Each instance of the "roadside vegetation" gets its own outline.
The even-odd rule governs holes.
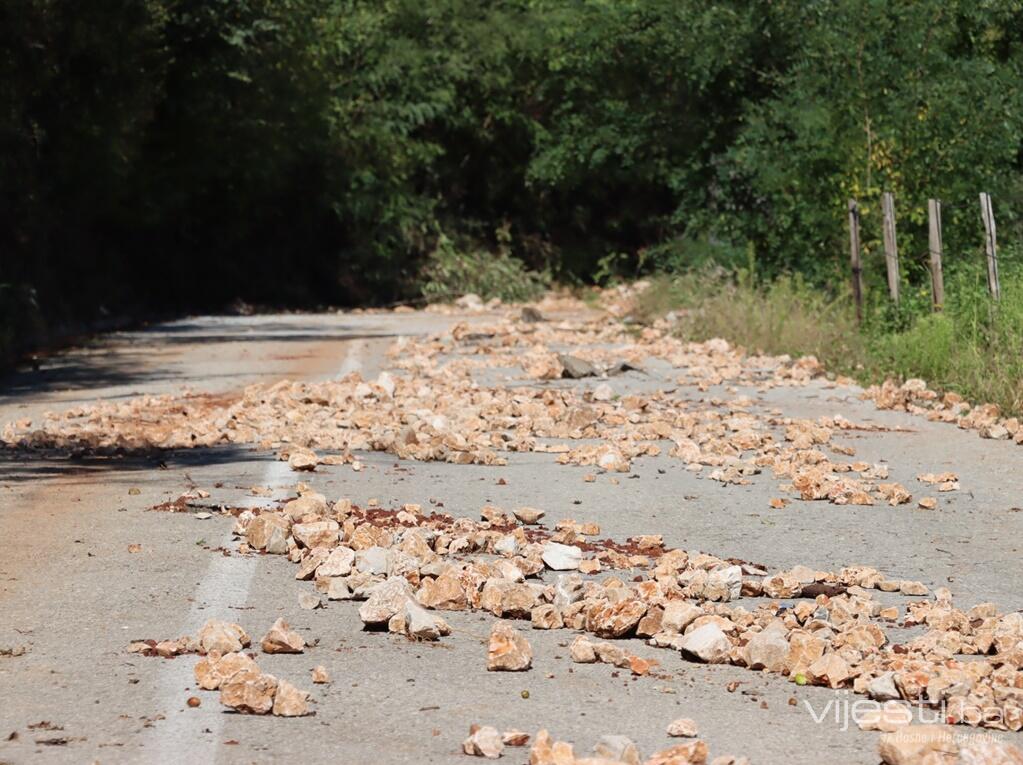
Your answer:
[[[899,310],[891,307],[881,285],[867,301],[863,323],[858,324],[852,299],[846,292],[825,290],[795,274],[758,282],[748,270],[707,269],[673,276],[659,275],[641,296],[637,317],[648,322],[674,310],[681,336],[700,341],[720,336],[753,352],[816,356],[832,373],[850,376],[867,385],[890,379],[923,378],[934,390],[955,392],[976,403],[996,403],[1006,415],[1023,415],[1023,270],[1017,260],[1003,262],[1001,302],[994,304],[988,294],[983,267],[978,259],[977,266],[962,266],[946,275],[946,304],[941,312],[932,312],[930,291],[923,289],[904,296]]]
[[[1019,278],[1009,260],[1023,241],[1023,5],[1011,1],[727,0],[119,0],[98,6],[47,0],[11,0],[0,5],[0,357],[31,347],[57,328],[95,320],[216,309],[238,300],[257,305],[306,307],[446,299],[461,292],[523,300],[548,284],[591,285],[656,274],[673,301],[701,306],[693,332],[722,334],[748,344],[811,352],[866,377],[886,372],[923,377],[1017,407],[1009,374],[1019,355]],[[976,195],[991,193],[1005,254],[1003,304],[991,311],[971,270],[982,235]],[[929,197],[943,200],[949,302],[942,317],[926,310],[926,204]],[[885,190],[895,194],[906,299],[898,312],[883,303],[879,200]],[[847,199],[860,204],[865,268],[871,299],[863,329],[854,329],[847,302]]]

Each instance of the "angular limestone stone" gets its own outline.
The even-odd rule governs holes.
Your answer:
[[[684,655],[706,663],[719,663],[727,661],[728,655],[732,645],[726,635],[716,624],[708,623],[686,634],[681,641],[681,650]]]
[[[743,649],[743,658],[750,669],[766,669],[772,672],[781,672],[785,667],[789,651],[789,644],[786,636],[788,629],[780,619],[775,619],[764,630],[754,635]]]
[[[246,540],[251,548],[275,554],[284,554],[287,550],[286,540],[290,531],[290,523],[285,517],[272,513],[263,513],[251,520],[246,529]]]
[[[264,652],[269,654],[290,653],[300,653],[304,650],[305,642],[301,635],[291,629],[288,623],[282,618],[278,618],[261,641],[261,647]]]
[[[546,542],[543,547],[541,557],[545,565],[551,570],[577,570],[582,559],[582,551],[579,547],[552,542]]]
[[[502,733],[502,741],[505,746],[518,747],[526,746],[530,738],[530,734],[516,729],[510,729]]]
[[[538,603],[539,599],[538,591],[528,584],[511,582],[505,579],[491,578],[486,581],[481,594],[480,607],[499,617],[518,618],[530,618],[532,610]]]
[[[851,677],[852,672],[846,660],[833,651],[825,654],[811,664],[807,670],[806,674],[811,683],[821,685],[827,685],[833,689],[841,687]]]
[[[867,688],[868,695],[873,699],[879,701],[898,700],[900,695],[896,685],[894,672],[890,671],[882,674],[872,679]]]
[[[417,593],[417,598],[421,604],[428,608],[443,610],[465,610],[468,606],[466,594],[458,577],[453,573],[445,573],[436,578],[424,578]]]
[[[530,750],[529,765],[571,765],[576,762],[572,745],[566,742],[554,741],[545,729],[541,729],[537,734],[533,745]]]
[[[195,665],[194,672],[197,683],[203,690],[218,690],[222,684],[242,672],[259,674],[259,669],[255,661],[245,654],[238,652],[221,655],[218,651],[212,650]]]
[[[559,575],[555,582],[555,586],[554,605],[563,608],[577,602],[583,598],[583,579],[577,574],[571,574],[569,575]]]
[[[613,605],[608,604],[592,609],[587,613],[586,622],[586,629],[600,637],[621,637],[634,630],[647,611],[647,605],[639,600],[624,600]]]
[[[695,721],[689,718],[679,718],[670,723],[666,731],[669,736],[676,737],[695,738],[698,734],[698,727]]]
[[[499,758],[504,748],[503,736],[496,729],[490,726],[479,727],[474,725],[469,737],[463,742],[463,750],[465,754],[493,759]]]
[[[522,523],[529,525],[537,524],[540,519],[544,517],[545,511],[529,507],[521,507],[513,511],[516,518]]]
[[[645,765],[701,765],[706,762],[708,751],[706,744],[700,740],[696,739],[685,743],[676,745],[670,748],[656,753],[646,761]]]
[[[573,662],[580,663],[593,663],[597,662],[597,655],[593,643],[587,639],[584,635],[578,635],[573,641],[570,646],[570,655]]]
[[[338,534],[340,527],[335,520],[321,520],[305,523],[297,523],[292,526],[292,536],[300,546],[311,549],[319,547],[330,548],[336,547],[339,541]]]
[[[269,714],[274,706],[274,697],[279,681],[273,676],[255,671],[253,672],[240,672],[221,684],[220,689],[220,700],[223,705],[245,714]]]
[[[198,637],[201,650],[206,653],[217,651],[222,655],[234,652],[238,652],[251,643],[248,635],[239,625],[220,620],[211,619],[201,628]]]
[[[291,469],[295,471],[314,471],[316,467],[319,463],[319,459],[313,451],[298,451],[292,452],[288,460],[288,464]]]
[[[487,669],[491,671],[522,671],[527,670],[531,667],[532,659],[532,649],[527,639],[510,625],[504,622],[498,622],[492,629],[489,640],[488,649]]]
[[[671,600],[666,603],[661,620],[661,632],[680,634],[696,619],[704,615],[704,610],[684,600]]]
[[[285,680],[279,680],[273,701],[272,712],[274,716],[293,717],[303,716],[309,714],[308,702],[310,693],[299,689]]]
[[[392,552],[387,548],[375,545],[358,551],[356,554],[355,567],[358,571],[374,575],[383,575],[387,574],[390,567]]]
[[[404,577],[392,577],[377,585],[372,589],[368,599],[359,609],[360,618],[366,625],[377,625],[386,624],[392,616],[402,611],[407,600],[412,599],[412,587]]]
[[[444,619],[439,616],[428,611],[410,598],[405,603],[403,613],[405,632],[409,637],[419,640],[437,641],[441,636],[450,634],[450,627]]]
[[[555,606],[551,604],[543,604],[533,608],[531,615],[531,621],[533,629],[561,629],[564,625],[564,621],[560,610]]]

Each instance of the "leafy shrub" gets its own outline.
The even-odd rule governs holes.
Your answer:
[[[497,297],[505,301],[529,301],[537,298],[548,287],[548,280],[544,275],[526,269],[522,262],[505,251],[492,252],[477,248],[471,249],[461,249],[445,236],[441,236],[435,249],[429,256],[420,274],[421,294],[430,301],[448,300],[462,295],[473,293],[486,300]]]

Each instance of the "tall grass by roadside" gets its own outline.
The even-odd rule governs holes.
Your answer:
[[[856,331],[854,316],[845,301],[832,299],[809,287],[799,276],[786,276],[763,286],[756,286],[743,270],[734,275],[715,270],[654,279],[650,288],[643,293],[639,308],[641,317],[649,319],[673,310],[678,311],[680,332],[687,338],[699,340],[721,337],[748,350],[773,354],[814,355],[832,371],[850,374],[865,357],[862,339]]]
[[[983,272],[974,268],[958,269],[946,279],[947,302],[941,313],[931,313],[927,290],[911,292],[897,311],[879,297],[867,305],[864,324],[857,326],[852,301],[846,296],[833,297],[793,275],[762,284],[756,283],[744,273],[704,272],[658,277],[641,297],[638,311],[640,318],[650,319],[672,310],[679,312],[679,334],[697,341],[720,336],[749,350],[773,354],[816,355],[831,373],[850,375],[866,385],[890,377],[901,379],[920,377],[936,390],[955,391],[971,401],[998,404],[1005,414],[1023,414],[1023,270],[1008,263],[1002,274],[1002,300],[996,305],[987,296]]]

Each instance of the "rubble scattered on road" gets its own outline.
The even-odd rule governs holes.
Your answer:
[[[712,555],[665,548],[660,537],[636,537],[625,543],[590,539],[581,532],[599,533],[599,527],[573,521],[560,523],[557,531],[518,523],[514,517],[491,505],[480,522],[406,505],[399,509],[361,508],[344,498],[335,503],[307,502],[309,512],[293,519],[285,507],[237,520],[236,533],[250,541],[249,526],[267,515],[280,519],[281,529],[333,521],[338,530],[311,549],[286,536],[287,556],[320,592],[342,582],[346,598],[362,601],[358,612],[364,623],[423,640],[439,640],[451,630],[435,610],[485,610],[503,619],[525,620],[534,628],[583,630],[568,649],[573,662],[609,664],[647,675],[657,662],[627,652],[618,643],[593,641],[589,637],[645,637],[651,646],[679,651],[693,662],[732,664],[784,675],[797,684],[814,684],[902,702],[946,705],[950,722],[1013,730],[1023,729],[1023,705],[1017,695],[1002,690],[1023,683],[1023,614],[1002,614],[986,603],[964,612],[954,607],[947,588],[931,592],[922,582],[890,578],[873,568],[856,566],[822,572],[802,565],[772,573],[748,563],[738,564]],[[525,670],[533,662],[527,639],[506,620],[496,624],[488,645],[488,668]],[[560,568],[565,561],[548,554],[565,546],[551,538],[568,534],[583,560],[599,560],[611,573],[600,582]],[[887,631],[899,618],[903,627],[924,626],[926,632],[894,644]],[[905,608],[881,605],[872,590],[916,599]],[[749,609],[735,603],[745,597],[765,598]],[[310,495],[307,486],[295,487],[300,498]],[[557,577],[548,583],[539,579],[546,571]],[[616,576],[615,571],[631,571],[628,578]]]
[[[530,765],[706,765],[709,752],[707,745],[699,739],[694,739],[655,753],[647,759],[643,759],[636,745],[628,737],[620,735],[604,735],[593,748],[594,757],[577,757],[571,743],[553,739],[546,729],[541,729],[535,736],[529,759]],[[746,758],[725,755],[711,760],[709,765],[750,765]]]
[[[950,727],[938,725],[910,725],[880,736],[879,753],[884,765],[1018,765],[1023,762],[1023,752],[1018,747],[988,735],[963,735],[955,733]]]
[[[879,409],[901,411],[925,417],[929,420],[954,424],[963,429],[974,430],[983,438],[998,440],[1011,440],[1018,444],[1023,444],[1023,429],[1018,417],[1003,418],[999,407],[993,403],[970,405],[958,394],[951,392],[940,394],[927,388],[926,381],[913,378],[900,384],[892,380],[886,380],[883,384],[872,386],[863,393],[863,398],[872,401]]]
[[[1018,732],[1023,724],[1023,614],[1001,613],[990,603],[957,609],[949,591],[856,565],[825,572],[799,565],[780,571],[701,552],[666,548],[660,535],[601,541],[597,525],[562,519],[553,530],[541,526],[543,510],[484,507],[480,519],[456,518],[409,503],[396,510],[328,498],[300,483],[292,500],[233,511],[240,553],[272,553],[296,565],[302,609],[353,599],[365,628],[435,642],[452,633],[439,611],[478,611],[543,630],[577,630],[568,652],[573,663],[602,663],[647,676],[658,663],[625,650],[619,638],[637,638],[701,664],[729,664],[867,696],[882,705],[857,721],[862,729],[882,731],[881,756],[890,765],[975,762],[1022,757],[1008,745],[953,741],[943,728],[910,726],[909,703],[943,708],[950,723]],[[720,385],[750,385],[760,389],[806,385],[824,374],[816,358],[749,356],[725,342],[683,343],[662,323],[631,333],[605,317],[563,323],[523,310],[520,319],[456,325],[441,336],[399,340],[393,351],[394,370],[367,381],[356,373],[332,381],[251,386],[240,397],[156,396],[84,406],[3,429],[6,444],[107,449],[253,444],[274,449],[293,471],[309,472],[324,464],[364,468],[353,452],[378,450],[403,459],[502,466],[511,452],[549,453],[560,464],[590,467],[586,481],[630,473],[635,460],[665,453],[687,470],[728,487],[775,479],[782,495],[768,504],[779,511],[796,501],[873,506],[882,514],[913,503],[913,492],[890,476],[887,463],[863,461],[841,436],[884,428],[836,417],[786,418],[733,391],[694,402],[670,389],[623,395],[607,379],[571,389],[558,379],[605,376],[654,363],[670,365],[679,385],[705,391]],[[133,641],[128,650],[151,657],[201,653],[194,672],[200,689],[219,690],[223,705],[245,714],[308,715],[310,694],[261,670],[246,649],[251,639],[239,625],[211,619],[195,638]],[[1023,427],[990,407],[969,405],[913,381],[883,384],[866,392],[881,408],[902,410],[978,430],[985,438],[1023,443]],[[529,640],[510,621],[498,621],[487,639],[487,670],[526,671],[533,665]],[[704,763],[709,755],[692,719],[669,724],[667,734],[689,739],[650,756],[645,765]],[[462,747],[467,754],[493,759],[530,738],[525,733],[474,726]],[[595,762],[540,730],[529,755],[532,765]],[[301,653],[306,641],[279,618],[259,643],[265,653]],[[598,759],[636,765],[642,761],[633,741],[608,734],[593,749]],[[949,471],[915,476],[931,493],[960,491],[959,475]],[[472,374],[484,367],[522,370],[514,385],[483,386]],[[904,606],[887,605],[875,592],[915,599]],[[209,493],[193,489],[178,500],[185,509]],[[330,682],[326,668],[315,667],[312,683]],[[934,497],[921,497],[916,507],[936,509]],[[723,757],[712,762],[739,764],[744,758]]]
[[[726,484],[747,484],[758,474],[770,472],[790,494],[801,500],[864,505],[909,503],[911,494],[897,483],[883,484],[888,468],[860,461],[832,460],[823,449],[848,457],[855,450],[835,442],[835,436],[853,430],[884,430],[879,426],[853,423],[839,416],[809,420],[783,417],[760,411],[749,397],[692,402],[669,390],[619,396],[605,382],[591,391],[533,386],[483,387],[472,376],[479,367],[522,367],[528,379],[549,380],[570,373],[641,367],[653,360],[684,372],[678,383],[704,389],[726,383],[755,385],[759,389],[807,384],[824,374],[814,358],[747,356],[720,339],[691,344],[672,336],[669,323],[654,324],[635,335],[613,320],[595,316],[591,319],[540,323],[505,320],[489,324],[457,324],[444,334],[421,340],[402,338],[393,348],[395,375],[385,371],[372,381],[353,373],[338,380],[251,386],[237,399],[207,396],[155,396],[76,407],[60,414],[50,414],[33,429],[31,422],[10,423],[3,429],[2,442],[13,445],[86,448],[100,450],[148,447],[185,448],[243,442],[276,449],[294,470],[312,470],[322,464],[356,464],[353,450],[385,451],[401,458],[492,465],[506,464],[503,452],[556,452],[558,463],[591,466],[610,472],[629,472],[635,458],[661,454],[663,441],[673,444],[668,453],[694,471]],[[271,537],[255,547],[276,553],[279,544]],[[551,349],[573,346],[570,356]],[[597,441],[572,447],[570,442],[584,439]]]
[[[276,716],[303,716],[308,714],[309,694],[286,681],[262,672],[252,655],[241,651],[251,643],[243,627],[233,623],[211,618],[201,629],[197,637],[186,636],[175,640],[158,641],[152,640],[133,641],[128,647],[129,652],[169,658],[187,653],[199,653],[200,657],[193,670],[199,689],[210,691],[219,690],[221,703],[226,707],[245,714],[272,714]],[[282,619],[278,619],[260,643],[266,653],[298,653],[306,643]],[[313,670],[313,683],[329,683],[329,677],[322,666]]]

